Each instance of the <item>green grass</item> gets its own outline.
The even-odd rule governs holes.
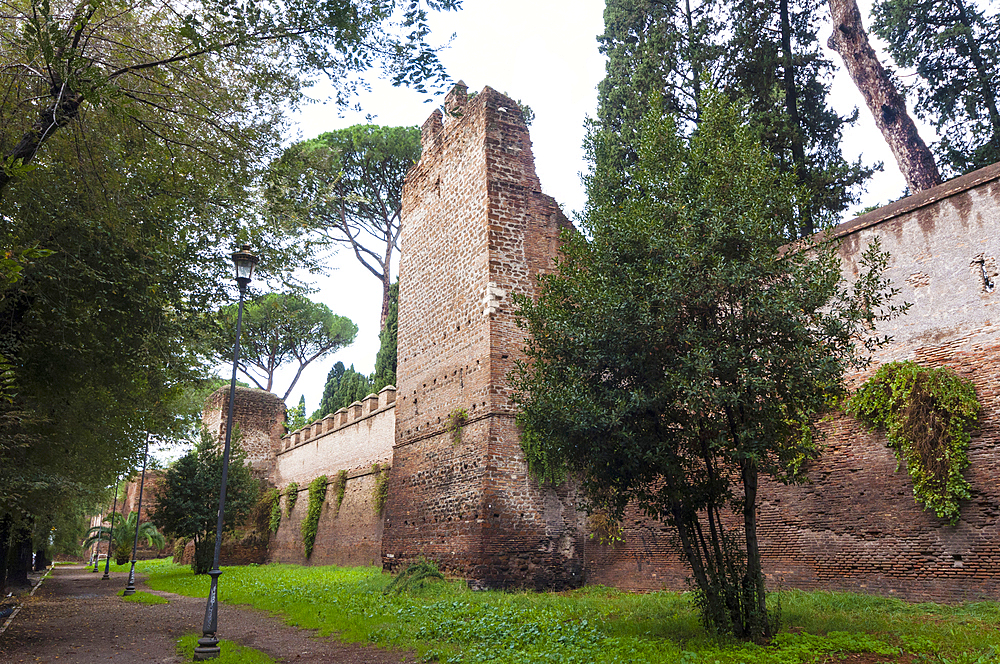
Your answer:
[[[217,664],[276,664],[276,660],[259,651],[223,639],[219,641],[221,650],[219,657],[211,661]],[[195,634],[183,636],[178,642],[177,652],[187,662],[193,662],[194,652],[199,636]]]
[[[688,594],[669,592],[635,594],[604,587],[590,587],[566,593],[472,592],[461,582],[429,582],[406,593],[385,595],[382,591],[392,579],[378,568],[299,567],[279,564],[225,568],[219,583],[220,601],[245,604],[281,615],[290,624],[319,630],[324,636],[335,632],[341,640],[414,650],[427,661],[503,664],[546,662],[665,662],[724,664],[787,664],[836,662],[851,653],[872,653],[877,661],[911,661],[915,664],[1000,664],[1000,603],[986,602],[950,606],[906,603],[899,600],[844,593],[786,591],[769,595],[769,601],[781,603],[783,630],[768,647],[712,637],[701,627]],[[210,579],[164,560],[139,562],[137,570],[148,575],[147,584],[154,589],[205,598]]]
[[[154,594],[143,591],[137,591],[133,594],[128,596],[124,596],[124,588],[116,594],[124,599],[123,601],[154,605],[157,604],[168,604],[169,600]]]

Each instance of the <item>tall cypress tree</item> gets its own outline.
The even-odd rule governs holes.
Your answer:
[[[726,86],[733,99],[745,99],[750,105],[751,120],[764,146],[773,156],[780,170],[795,173],[797,181],[810,192],[810,202],[796,229],[789,229],[791,236],[804,236],[830,222],[837,221],[840,213],[857,200],[856,190],[872,174],[872,169],[862,166],[860,160],[852,164],[843,158],[840,146],[844,124],[853,123],[857,116],[842,117],[827,105],[833,64],[823,56],[817,38],[822,3],[815,0],[779,0],[775,3],[758,0],[736,0],[729,5],[730,24],[733,28],[725,65]]]
[[[802,236],[831,221],[856,200],[856,190],[870,175],[873,169],[845,161],[840,149],[842,127],[855,118],[838,116],[827,104],[831,63],[823,57],[817,41],[819,3],[815,0],[780,0],[775,6],[762,0],[608,0],[605,11],[605,32],[599,39],[602,52],[608,56],[607,75],[599,86],[599,108],[588,138],[593,170],[588,185],[591,198],[617,198],[632,184],[630,173],[636,161],[638,130],[643,113],[653,105],[677,116],[684,133],[692,133],[700,120],[699,96],[706,78],[724,86],[734,99],[745,99],[751,106],[750,122],[781,170],[793,173],[812,195],[798,227],[788,229],[789,236]],[[727,42],[721,25],[732,25]]]
[[[715,15],[715,0],[608,0],[604,11],[605,31],[598,39],[601,52],[607,55],[606,78],[599,84],[597,120],[592,124],[588,141],[593,165],[593,177],[587,182],[593,197],[599,189],[615,197],[629,182],[629,174],[637,161],[638,134],[644,113],[654,104],[659,104],[663,111],[676,115],[689,130],[698,122],[700,112],[698,107],[703,77],[722,56],[722,46],[714,39],[720,28]]]
[[[398,303],[399,285],[398,280],[390,286],[389,297],[389,305],[385,325],[380,334],[380,348],[377,354],[372,382],[373,390],[377,392],[386,386],[396,384],[397,353]]]

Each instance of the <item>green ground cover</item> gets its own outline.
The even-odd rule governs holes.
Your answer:
[[[124,588],[116,594],[123,598],[123,601],[147,604],[165,604],[169,603],[169,600],[154,594],[143,591],[137,591],[133,594],[128,596],[124,596]]]
[[[710,637],[700,625],[689,594],[669,592],[631,594],[604,587],[590,587],[566,593],[471,592],[460,582],[428,582],[399,594],[382,592],[392,579],[378,568],[302,567],[276,564],[225,568],[219,584],[219,601],[246,604],[282,615],[288,623],[330,634],[349,642],[372,642],[381,646],[414,649],[427,661],[503,664],[546,662],[681,662],[685,664],[797,664],[801,662],[836,662],[853,653],[870,653],[864,661],[902,661],[917,664],[1000,664],[1000,602],[983,602],[958,605],[910,604],[894,599],[844,593],[784,591],[768,597],[781,605],[782,631],[770,646],[760,646]],[[193,596],[207,597],[209,577],[193,575],[188,567],[161,561],[141,561],[136,569],[147,575],[149,588]]]
[[[275,660],[264,653],[251,648],[243,646],[220,638],[220,656],[211,661],[215,664],[276,664]],[[200,635],[190,634],[179,639],[177,647],[178,654],[187,662],[193,662],[194,650],[197,646]]]

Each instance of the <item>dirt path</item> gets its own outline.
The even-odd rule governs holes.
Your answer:
[[[124,601],[115,594],[127,584],[126,574],[112,573],[109,581],[101,581],[101,573],[91,573],[89,566],[56,566],[0,637],[0,662],[7,664],[34,662],[57,664],[89,664],[100,662],[127,664],[150,662],[177,664],[183,661],[176,655],[176,641],[185,634],[200,633],[206,600],[158,592],[154,593],[170,599],[169,604],[148,605]],[[373,647],[350,645],[315,637],[315,632],[290,627],[261,611],[222,604],[219,610],[220,637],[264,652],[279,661],[306,664],[334,662],[348,664],[393,664],[414,660],[405,653],[381,650]],[[140,580],[136,589],[152,592]]]

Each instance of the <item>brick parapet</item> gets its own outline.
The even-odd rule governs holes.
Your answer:
[[[293,481],[302,484],[321,474],[331,475],[342,469],[350,471],[366,470],[376,463],[390,463],[392,456],[392,447],[395,431],[396,388],[388,385],[377,394],[370,394],[366,398],[323,418],[309,426],[286,435],[282,440],[283,449],[277,453],[272,482],[281,487]]]

